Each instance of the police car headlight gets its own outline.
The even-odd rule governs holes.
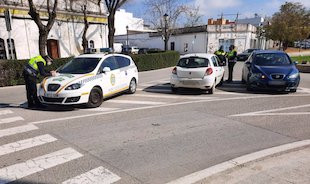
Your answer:
[[[79,83],[74,83],[76,84],[71,84],[71,85],[65,88],[65,90],[75,90],[81,88],[82,85]]]
[[[294,73],[290,75],[289,74],[288,79],[296,79],[299,75],[299,73]]]

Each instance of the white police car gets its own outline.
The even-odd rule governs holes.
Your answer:
[[[108,97],[121,92],[135,93],[138,81],[138,70],[132,58],[128,56],[120,54],[88,54],[76,57],[65,65],[58,69],[59,75],[55,77],[48,77],[43,80],[38,91],[39,100],[44,104],[57,104],[62,105],[85,104],[89,107],[97,107],[101,105],[104,98]]]

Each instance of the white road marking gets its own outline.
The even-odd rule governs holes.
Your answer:
[[[143,94],[135,94],[133,95],[139,97],[154,98],[160,98],[175,99],[214,99],[217,97],[201,96],[196,96],[180,95],[159,95]]]
[[[149,84],[141,84],[137,86],[146,87],[170,87],[170,84],[164,84],[158,83],[160,84],[156,83],[153,83]]]
[[[233,159],[213,166],[205,169],[177,179],[166,184],[185,184],[183,183],[189,184],[194,183],[211,176],[222,172],[235,167],[264,158],[270,156],[281,153],[310,145],[310,140],[302,140],[304,141],[300,141],[286,144],[279,146],[266,149],[256,152],[252,153]]]
[[[306,104],[306,105],[295,106],[291,107],[280,108],[268,110],[260,111],[253,112],[240,114],[231,115],[229,115],[233,117],[248,116],[259,116],[270,115],[274,115],[277,113],[271,113],[274,112],[288,110],[301,108],[310,107],[310,104]],[[300,115],[297,113],[301,113],[301,112],[292,112],[288,113],[279,113],[277,114],[296,115]],[[309,114],[309,112],[303,112],[302,113],[306,114]]]
[[[52,122],[69,120],[83,118],[97,116],[99,116],[107,114],[112,114],[117,113],[134,111],[150,109],[157,108],[174,106],[190,104],[199,103],[209,102],[220,101],[239,100],[255,99],[260,98],[267,98],[286,97],[287,99],[287,95],[271,95],[273,96],[266,95],[262,95],[260,96],[251,96],[241,97],[221,98],[211,99],[201,100],[197,100],[182,102],[170,103],[161,105],[149,106],[140,107],[127,109],[122,109],[110,112],[104,112],[88,114],[82,115],[59,118],[44,120],[37,121],[33,122],[29,122],[29,124],[40,124]],[[310,97],[310,95],[308,94],[302,94],[298,95],[291,95],[291,97]]]
[[[119,110],[119,108],[110,108],[102,107],[98,107],[98,108],[84,109],[81,110],[86,111],[92,111],[103,112],[112,111]]]
[[[21,117],[17,116],[18,117],[12,117],[8,118],[0,119],[0,124],[4,124],[11,123],[18,121],[20,121],[25,120]]]
[[[0,113],[0,115],[12,114],[13,112],[10,110],[1,110]]]
[[[0,130],[0,138],[3,137],[17,134],[26,132],[38,129],[38,127],[36,127],[36,126],[32,124],[29,124],[27,125],[16,127],[5,129]]]
[[[143,88],[137,88],[137,91],[141,91],[154,92],[170,93],[172,93],[171,89],[170,89],[162,88],[164,89],[157,88],[151,89],[153,88],[147,89],[148,88],[141,89]]]
[[[169,93],[173,93],[172,92],[170,88],[157,88],[153,87],[155,88],[137,88],[137,91],[155,92]],[[214,94],[229,95],[236,95],[249,96],[250,94],[241,93],[233,92],[217,91],[216,90]]]
[[[299,88],[297,89],[301,91],[299,92],[306,93],[310,93],[310,89],[308,88]]]
[[[46,134],[47,135],[43,135],[19,141],[7,144],[0,146],[0,156],[6,155],[7,154],[12,153],[30,148],[42,145],[48,143],[58,140],[50,135]]]
[[[107,169],[101,166],[101,167],[96,168],[88,172],[84,173],[80,175],[65,181],[61,184],[110,184],[115,182],[121,179],[118,175],[116,175]]]
[[[158,105],[167,104],[163,102],[144,101],[128,100],[109,100],[105,102],[114,103],[130,104],[134,104],[149,105]]]
[[[28,160],[24,162],[13,165],[3,168],[0,169],[0,184],[5,184],[22,178],[27,176],[44,170],[70,161],[79,158],[83,156],[83,155],[71,148],[67,148],[52,153]]]

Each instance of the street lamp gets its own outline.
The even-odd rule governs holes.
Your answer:
[[[165,25],[164,23],[164,37],[165,47],[165,51],[169,50],[168,49],[168,37],[167,33],[168,21],[168,14],[166,13],[163,15]]]
[[[126,31],[127,35],[127,39],[126,44],[128,48],[129,43],[127,42],[129,42],[128,33],[129,26],[127,24],[126,29],[127,33]]]

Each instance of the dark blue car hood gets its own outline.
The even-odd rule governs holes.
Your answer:
[[[264,75],[269,76],[271,75],[269,74],[275,74],[275,73],[279,74],[283,74],[288,75],[297,70],[295,66],[295,65],[278,66],[262,66],[254,65],[254,68],[258,70],[264,74]]]

